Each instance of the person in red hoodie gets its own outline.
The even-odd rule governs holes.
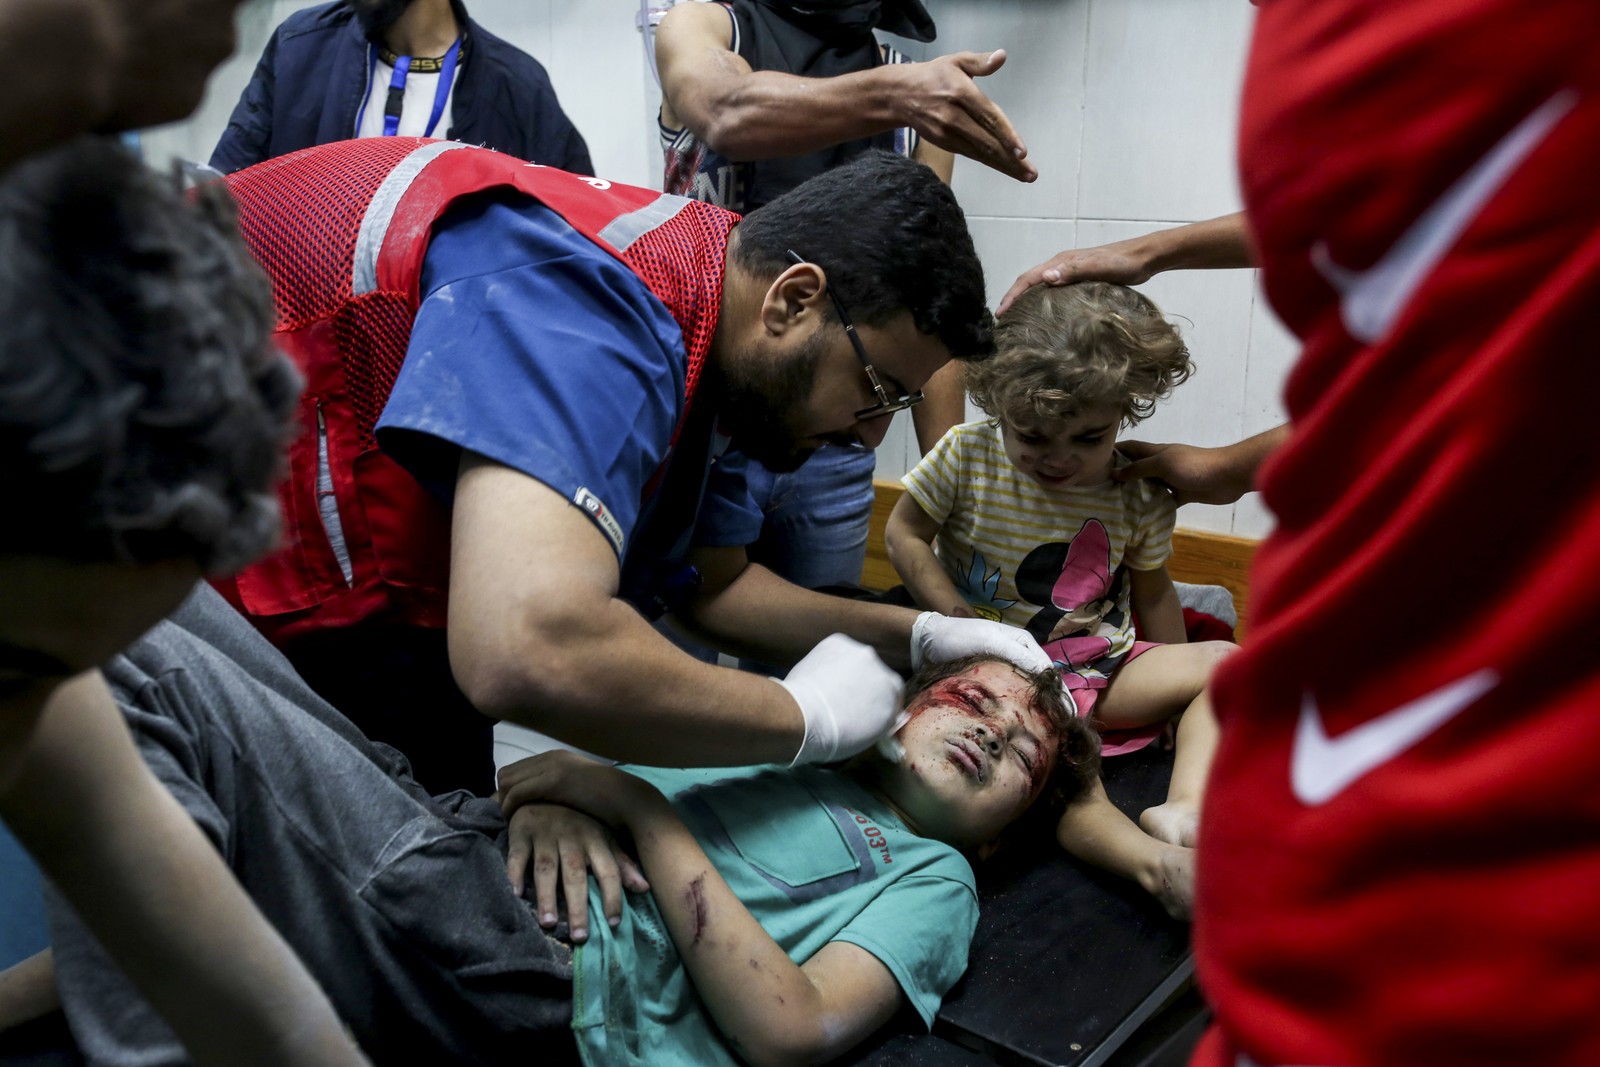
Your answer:
[[[1600,300],[1600,204],[1591,179],[1600,156],[1600,8],[1575,0],[1531,7],[1506,0],[1344,1],[1273,0],[1262,4],[1246,79],[1241,134],[1242,188],[1268,298],[1305,347],[1286,389],[1292,428],[1258,480],[1278,524],[1257,555],[1250,644],[1219,674],[1214,695],[1223,731],[1201,828],[1196,937],[1199,978],[1218,1016],[1197,1064],[1594,1064],[1600,1054],[1592,1007],[1600,998],[1600,809],[1591,784],[1600,741],[1600,439],[1582,416],[1553,404],[1553,390],[1583,369],[1571,356]]]
[[[1021,276],[1012,291],[1098,276],[1135,283],[1167,268],[1259,265],[1271,305],[1305,346],[1285,394],[1292,423],[1224,449],[1144,445],[1132,476],[1160,476],[1182,500],[1229,502],[1256,483],[1279,523],[1256,557],[1250,643],[1219,675],[1214,694],[1222,733],[1200,833],[1196,936],[1199,977],[1218,1020],[1196,1059],[1204,1067],[1286,1064],[1591,1064],[1600,1060],[1592,1007],[1600,998],[1600,811],[1591,786],[1600,740],[1600,480],[1600,435],[1553,397],[1583,366],[1571,357],[1600,301],[1600,203],[1591,177],[1600,158],[1600,8],[1579,0],[1529,6],[1505,0],[1438,0],[1400,5],[1367,0],[1262,2],[1244,92],[1240,162],[1246,213],[1052,258]]]

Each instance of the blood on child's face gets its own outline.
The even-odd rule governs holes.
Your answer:
[[[894,800],[922,833],[961,848],[988,842],[1038,798],[1055,765],[1058,735],[1050,720],[1034,707],[1032,685],[1013,668],[1001,662],[984,662],[929,687],[909,704],[910,719],[897,735],[906,756],[889,774],[888,786]]]

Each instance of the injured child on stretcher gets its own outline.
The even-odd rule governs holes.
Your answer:
[[[980,657],[927,667],[908,683],[899,763],[871,752],[839,766],[674,770],[611,767],[556,751],[505,768],[497,796],[426,795],[395,751],[372,743],[304,686],[285,661],[218,596],[202,585],[181,609],[107,666],[105,674],[148,763],[221,851],[260,908],[306,963],[373,1062],[663,1064],[820,1062],[840,1055],[908,1006],[927,1024],[964,968],[978,912],[969,855],[1036,824],[1040,833],[1098,771],[1098,740],[1067,708],[1053,672],[1029,675],[1001,660]],[[53,968],[73,1035],[91,1064],[188,1063],[181,1046],[60,902],[52,901]],[[557,883],[585,889],[570,894],[558,924]],[[826,657],[844,637],[833,637],[811,654]]]

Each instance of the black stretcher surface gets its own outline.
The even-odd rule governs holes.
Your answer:
[[[1036,849],[996,857],[978,871],[981,912],[968,973],[945,1000],[932,1035],[912,1035],[912,1025],[899,1025],[851,1060],[862,1067],[972,1065],[990,1062],[1095,1067],[1116,1062],[1118,1051],[1193,982],[1188,925],[1174,921],[1137,885],[1074,862],[1051,843],[1042,857]],[[1141,752],[1106,760],[1103,775],[1110,799],[1131,816],[1164,799],[1173,756],[1153,746]],[[1202,1010],[1192,995],[1173,1009],[1185,1015],[1174,1028],[1191,1040],[1196,1027],[1186,1024]]]

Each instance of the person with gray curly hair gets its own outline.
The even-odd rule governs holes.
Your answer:
[[[155,176],[107,143],[85,141],[20,170],[0,193],[0,412],[0,447],[17,460],[0,467],[0,495],[33,502],[26,520],[0,529],[0,553],[53,555],[75,562],[146,564],[185,558],[207,573],[231,572],[271,547],[280,526],[273,488],[300,379],[290,363],[264,341],[272,315],[269,284],[234,235],[231,203],[219,188],[201,190],[186,206]]]
[[[128,644],[178,606],[202,576],[236,568],[271,546],[279,525],[273,489],[299,380],[287,361],[266,343],[271,304],[267,282],[244,254],[226,198],[207,192],[188,200],[112,142],[84,138],[19,163],[0,184],[0,493],[13,504],[0,544],[0,815],[132,981],[160,1011],[197,1063],[350,1064],[363,1062],[316,982],[250,901],[207,839],[140,760],[101,673]],[[18,999],[14,985],[0,1001],[0,1029],[48,1003],[48,993]]]

